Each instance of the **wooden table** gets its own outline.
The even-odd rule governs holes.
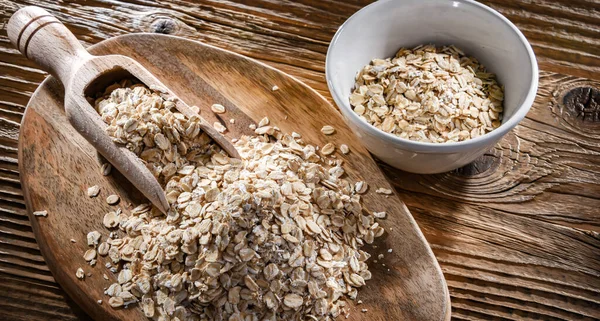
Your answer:
[[[526,119],[491,151],[474,163],[454,172],[430,176],[409,174],[381,165],[410,209],[431,245],[444,271],[451,292],[453,319],[458,320],[600,320],[600,2],[596,0],[492,0],[484,1],[515,22],[532,43],[540,64],[540,87],[535,103]],[[29,97],[46,75],[13,48],[6,37],[5,23],[17,8],[31,3],[42,6],[65,22],[81,41],[90,45],[107,38],[132,32],[156,32],[196,39],[258,59],[295,76],[330,98],[324,79],[324,60],[329,41],[341,22],[370,1],[318,0],[282,1],[271,0],[213,1],[154,1],[80,0],[60,2],[52,0],[0,0],[0,178],[0,320],[85,320],[90,319],[64,295],[45,264],[32,233],[24,205],[17,166],[17,145],[20,121]]]

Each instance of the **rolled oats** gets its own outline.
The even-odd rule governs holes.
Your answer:
[[[257,128],[258,127],[262,127],[267,126],[270,122],[268,118],[269,117],[265,117],[263,118],[259,121]]]
[[[497,83],[495,75],[488,72],[475,58],[469,57],[454,46],[438,47],[431,45],[424,45],[411,49],[401,48],[394,58],[382,59],[375,59],[358,73],[353,91],[349,99],[355,113],[372,125],[381,130],[403,138],[417,141],[438,143],[463,141],[483,135],[499,127],[502,117],[503,88]]]
[[[124,303],[124,302],[123,298],[119,297],[111,297],[108,302],[109,302],[109,305],[114,308],[122,307]]]
[[[296,309],[303,305],[303,299],[300,295],[296,294],[289,294],[284,297],[284,304],[288,307],[294,309]]]
[[[106,201],[109,205],[113,205],[117,204],[120,200],[119,196],[114,194],[107,197]]]
[[[35,216],[47,217],[48,213],[46,210],[42,210],[40,211],[34,211],[33,214]]]
[[[224,106],[220,104],[214,104],[211,106],[211,110],[215,113],[220,114],[225,113],[226,110]]]
[[[104,176],[108,176],[111,172],[112,168],[112,165],[109,163],[103,163],[101,166],[101,172]]]
[[[322,147],[321,152],[324,155],[328,155],[332,154],[335,150],[335,145],[332,143],[328,143]]]
[[[355,183],[355,187],[354,188],[356,193],[360,194],[364,194],[367,190],[368,189],[368,185],[367,183],[363,181],[360,181]]]
[[[82,268],[78,268],[76,271],[76,277],[81,280],[85,278],[85,274]]]
[[[117,226],[119,222],[118,221],[118,216],[116,212],[112,211],[106,214],[105,215],[103,221],[104,226],[108,228],[113,228]]]
[[[220,133],[225,133],[223,132],[227,131],[227,128],[219,122],[214,122],[213,127],[216,130]]]
[[[100,187],[96,185],[93,186],[88,188],[87,193],[88,197],[93,198],[98,196],[100,192]]]
[[[377,188],[376,191],[376,193],[380,194],[391,195],[393,193],[392,190],[385,188]]]
[[[240,138],[234,143],[242,159],[230,159],[199,127],[199,119],[188,119],[174,110],[174,104],[142,86],[117,89],[96,102],[96,108],[109,125],[107,131],[114,141],[124,145],[141,158],[165,189],[171,207],[166,216],[149,204],[144,204],[124,213],[120,209],[104,214],[103,225],[116,229],[100,244],[93,233],[94,257],[107,255],[107,267],[117,275],[117,281],[104,292],[110,297],[109,305],[116,308],[139,302],[146,317],[155,320],[305,320],[330,321],[348,311],[345,299],[356,299],[357,291],[371,276],[366,263],[370,256],[360,248],[383,233],[383,229],[362,205],[360,194],[367,192],[367,184],[363,182],[353,184],[345,179],[341,163],[327,162],[319,155],[317,147],[302,143],[300,134],[285,135],[265,117],[254,128],[258,136]],[[320,149],[321,155],[329,155],[336,150],[331,142]],[[93,255],[86,252],[86,259]]]
[[[384,219],[386,216],[386,212],[373,212],[373,216],[376,218]]]
[[[107,255],[110,248],[110,246],[108,243],[104,242],[102,242],[98,247],[97,251],[99,256],[105,256]]]
[[[98,245],[101,235],[98,231],[92,231],[87,234],[87,242],[88,246],[94,246]]]
[[[325,135],[331,135],[335,133],[335,128],[329,125],[326,125],[322,127],[321,132]]]
[[[86,251],[83,256],[85,260],[89,262],[90,261],[94,260],[96,257],[97,253],[95,249],[90,249]]]
[[[347,155],[350,151],[349,147],[345,144],[341,144],[340,149],[341,152],[346,155],[346,153]]]

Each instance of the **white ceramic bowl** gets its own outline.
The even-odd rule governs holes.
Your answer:
[[[326,56],[326,77],[330,91],[346,120],[368,150],[381,160],[395,167],[406,171],[425,174],[446,172],[467,165],[490,149],[525,117],[535,98],[538,84],[538,68],[535,56],[529,43],[520,31],[508,20],[496,11],[486,6],[470,0],[380,0],[365,7],[349,18],[339,29],[332,40]],[[500,84],[505,86],[504,114],[501,126],[488,134],[467,141],[447,143],[426,143],[407,140],[379,130],[360,118],[353,111],[349,102],[349,96],[353,88],[356,74],[374,58],[386,58],[394,56],[398,49],[430,43],[441,45],[455,45],[467,54],[476,58],[490,71],[496,74]]]

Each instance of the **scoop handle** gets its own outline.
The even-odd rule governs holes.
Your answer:
[[[22,8],[12,15],[8,23],[7,28],[8,37],[13,45],[24,55],[38,64],[44,70],[50,73],[61,81],[65,87],[69,86],[72,76],[82,63],[91,58],[91,56],[72,33],[58,20],[48,12],[40,7],[32,6]]]

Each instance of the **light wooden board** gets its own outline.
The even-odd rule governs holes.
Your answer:
[[[114,38],[94,46],[90,51],[98,55],[123,54],[136,59],[187,104],[199,106],[201,115],[211,123],[219,121],[228,127],[227,136],[234,138],[251,132],[247,125],[266,116],[284,132],[299,132],[306,142],[321,146],[328,142],[350,145],[351,154],[335,156],[344,159],[349,178],[354,181],[365,180],[370,188],[363,201],[372,211],[386,211],[389,218],[382,223],[388,232],[376,242],[377,248],[367,247],[373,257],[370,263],[374,278],[360,292],[359,298],[365,303],[353,309],[349,320],[448,320],[450,305],[448,292],[440,268],[423,236],[403,203],[395,196],[385,196],[374,192],[378,187],[391,188],[376,164],[345,124],[340,115],[325,99],[307,86],[289,76],[265,65],[236,54],[181,38],[161,35],[141,34]],[[104,266],[105,258],[100,258],[94,268],[86,265],[82,255],[86,248],[86,233],[96,229],[106,236],[110,232],[102,226],[102,216],[112,208],[105,201],[106,196],[116,193],[122,196],[121,205],[126,210],[140,201],[139,193],[118,174],[102,176],[95,151],[67,122],[62,101],[62,87],[51,77],[43,83],[33,96],[22,123],[19,151],[21,178],[28,210],[48,210],[48,217],[31,217],[33,228],[45,258],[54,276],[72,298],[97,320],[136,319],[142,318],[138,309],[133,308],[116,310],[95,301],[108,298],[101,293],[116,279]],[[86,194],[87,187],[98,184],[102,191],[100,197],[89,199]],[[227,113],[218,115],[212,113],[209,106],[218,102],[226,107]],[[336,127],[335,135],[325,136],[319,131],[325,124]],[[79,266],[92,275],[83,281],[76,278],[75,272]],[[372,262],[382,252],[386,256],[376,264]],[[360,309],[369,309],[369,314],[361,313]],[[104,280],[102,274],[108,275],[112,280]],[[278,86],[279,90],[273,91],[272,86]],[[235,118],[235,125],[228,121]]]

